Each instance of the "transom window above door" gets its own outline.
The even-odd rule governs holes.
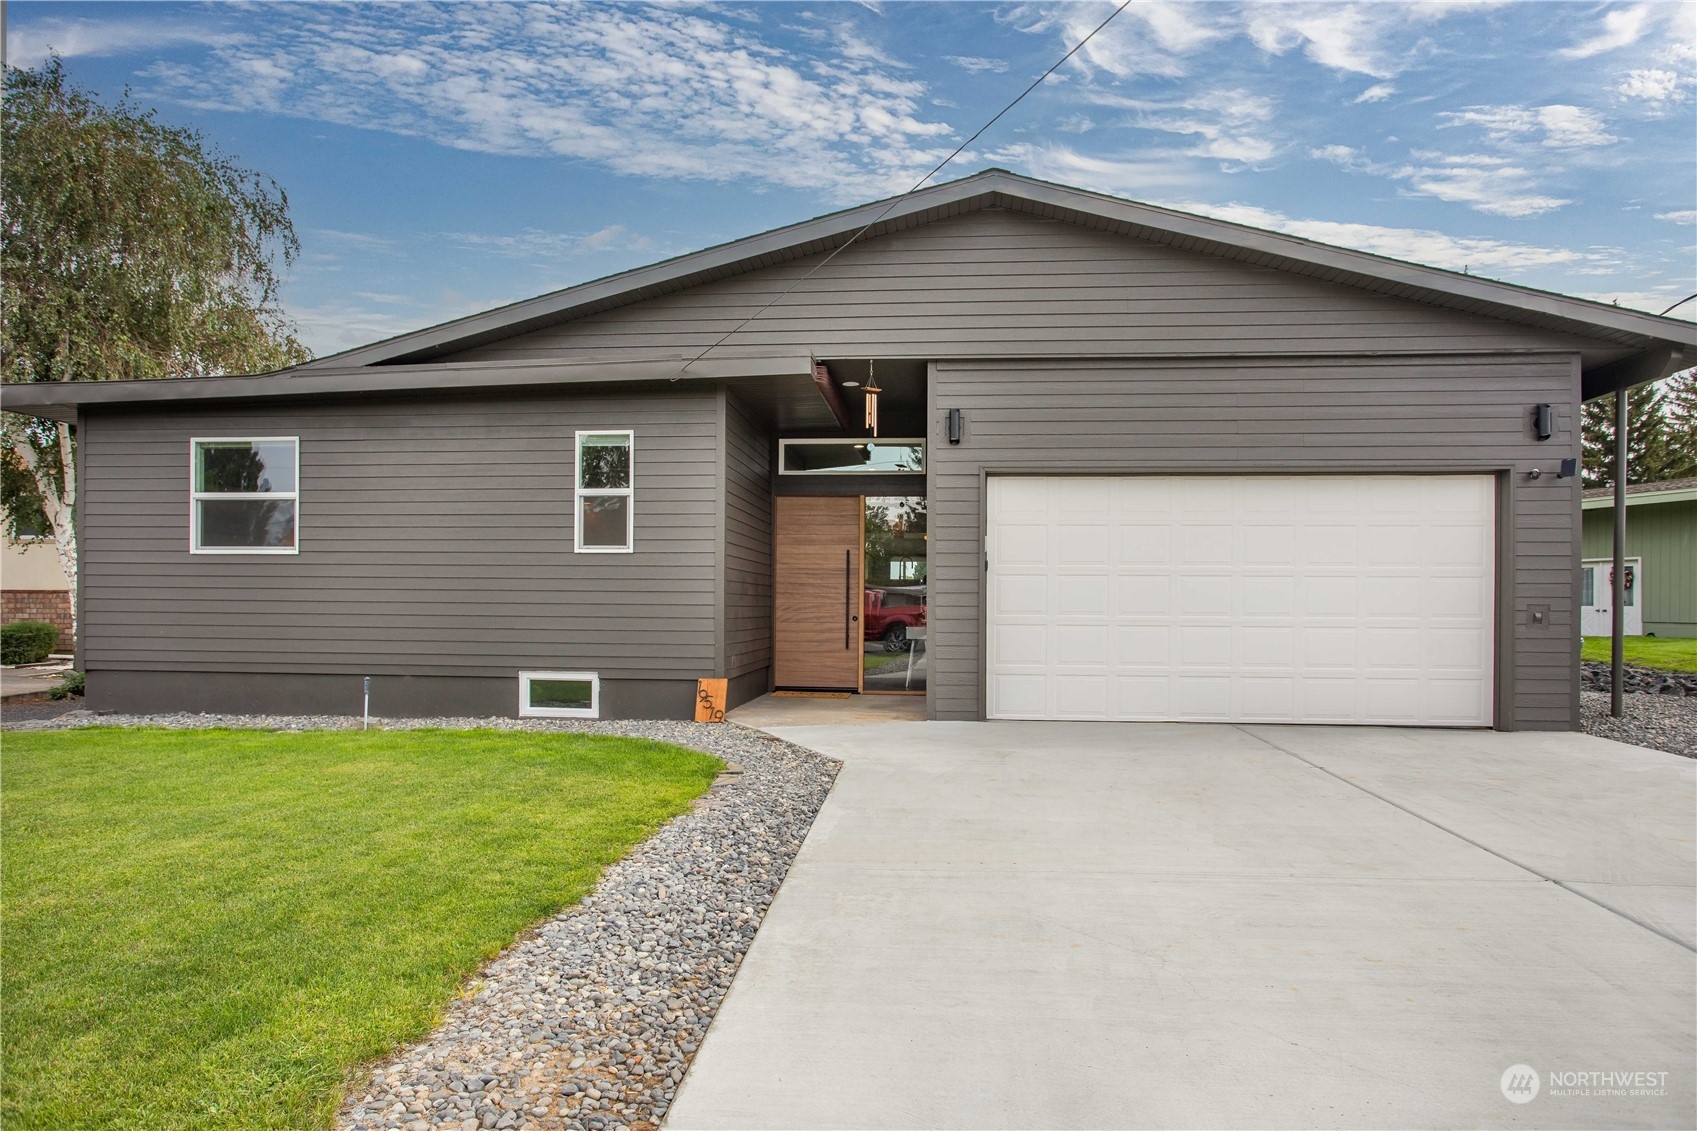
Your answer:
[[[574,539],[576,551],[586,553],[629,553],[634,548],[633,437],[632,430],[577,431]]]
[[[925,470],[925,440],[913,439],[780,439],[780,474],[904,474],[923,475]]]

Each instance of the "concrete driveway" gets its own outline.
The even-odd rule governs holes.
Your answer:
[[[775,727],[783,737],[842,758],[847,763],[714,1022],[667,1121],[668,1128],[1459,1127],[1696,1127],[1697,762],[1585,736],[1340,728],[1008,723]],[[1536,1071],[1540,1093],[1522,1105],[1505,1099],[1503,1074],[1516,1064]],[[1660,1073],[1617,1082],[1606,1072]]]

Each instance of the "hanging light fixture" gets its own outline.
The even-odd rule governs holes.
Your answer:
[[[865,395],[865,426],[873,437],[878,435],[878,399],[881,389],[877,386],[874,372],[875,362],[869,359],[868,368],[868,379],[863,391]]]

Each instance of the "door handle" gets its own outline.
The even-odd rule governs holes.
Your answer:
[[[845,569],[844,578],[845,588],[844,611],[845,615],[844,630],[844,646],[846,651],[851,648],[851,625],[853,617],[851,613],[852,595],[851,573],[852,569],[852,549],[845,549]]]

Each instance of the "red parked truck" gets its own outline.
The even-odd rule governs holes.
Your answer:
[[[864,607],[862,619],[866,641],[882,640],[886,650],[893,652],[906,651],[910,646],[909,629],[923,629],[926,623],[925,586],[868,588],[864,589]]]

